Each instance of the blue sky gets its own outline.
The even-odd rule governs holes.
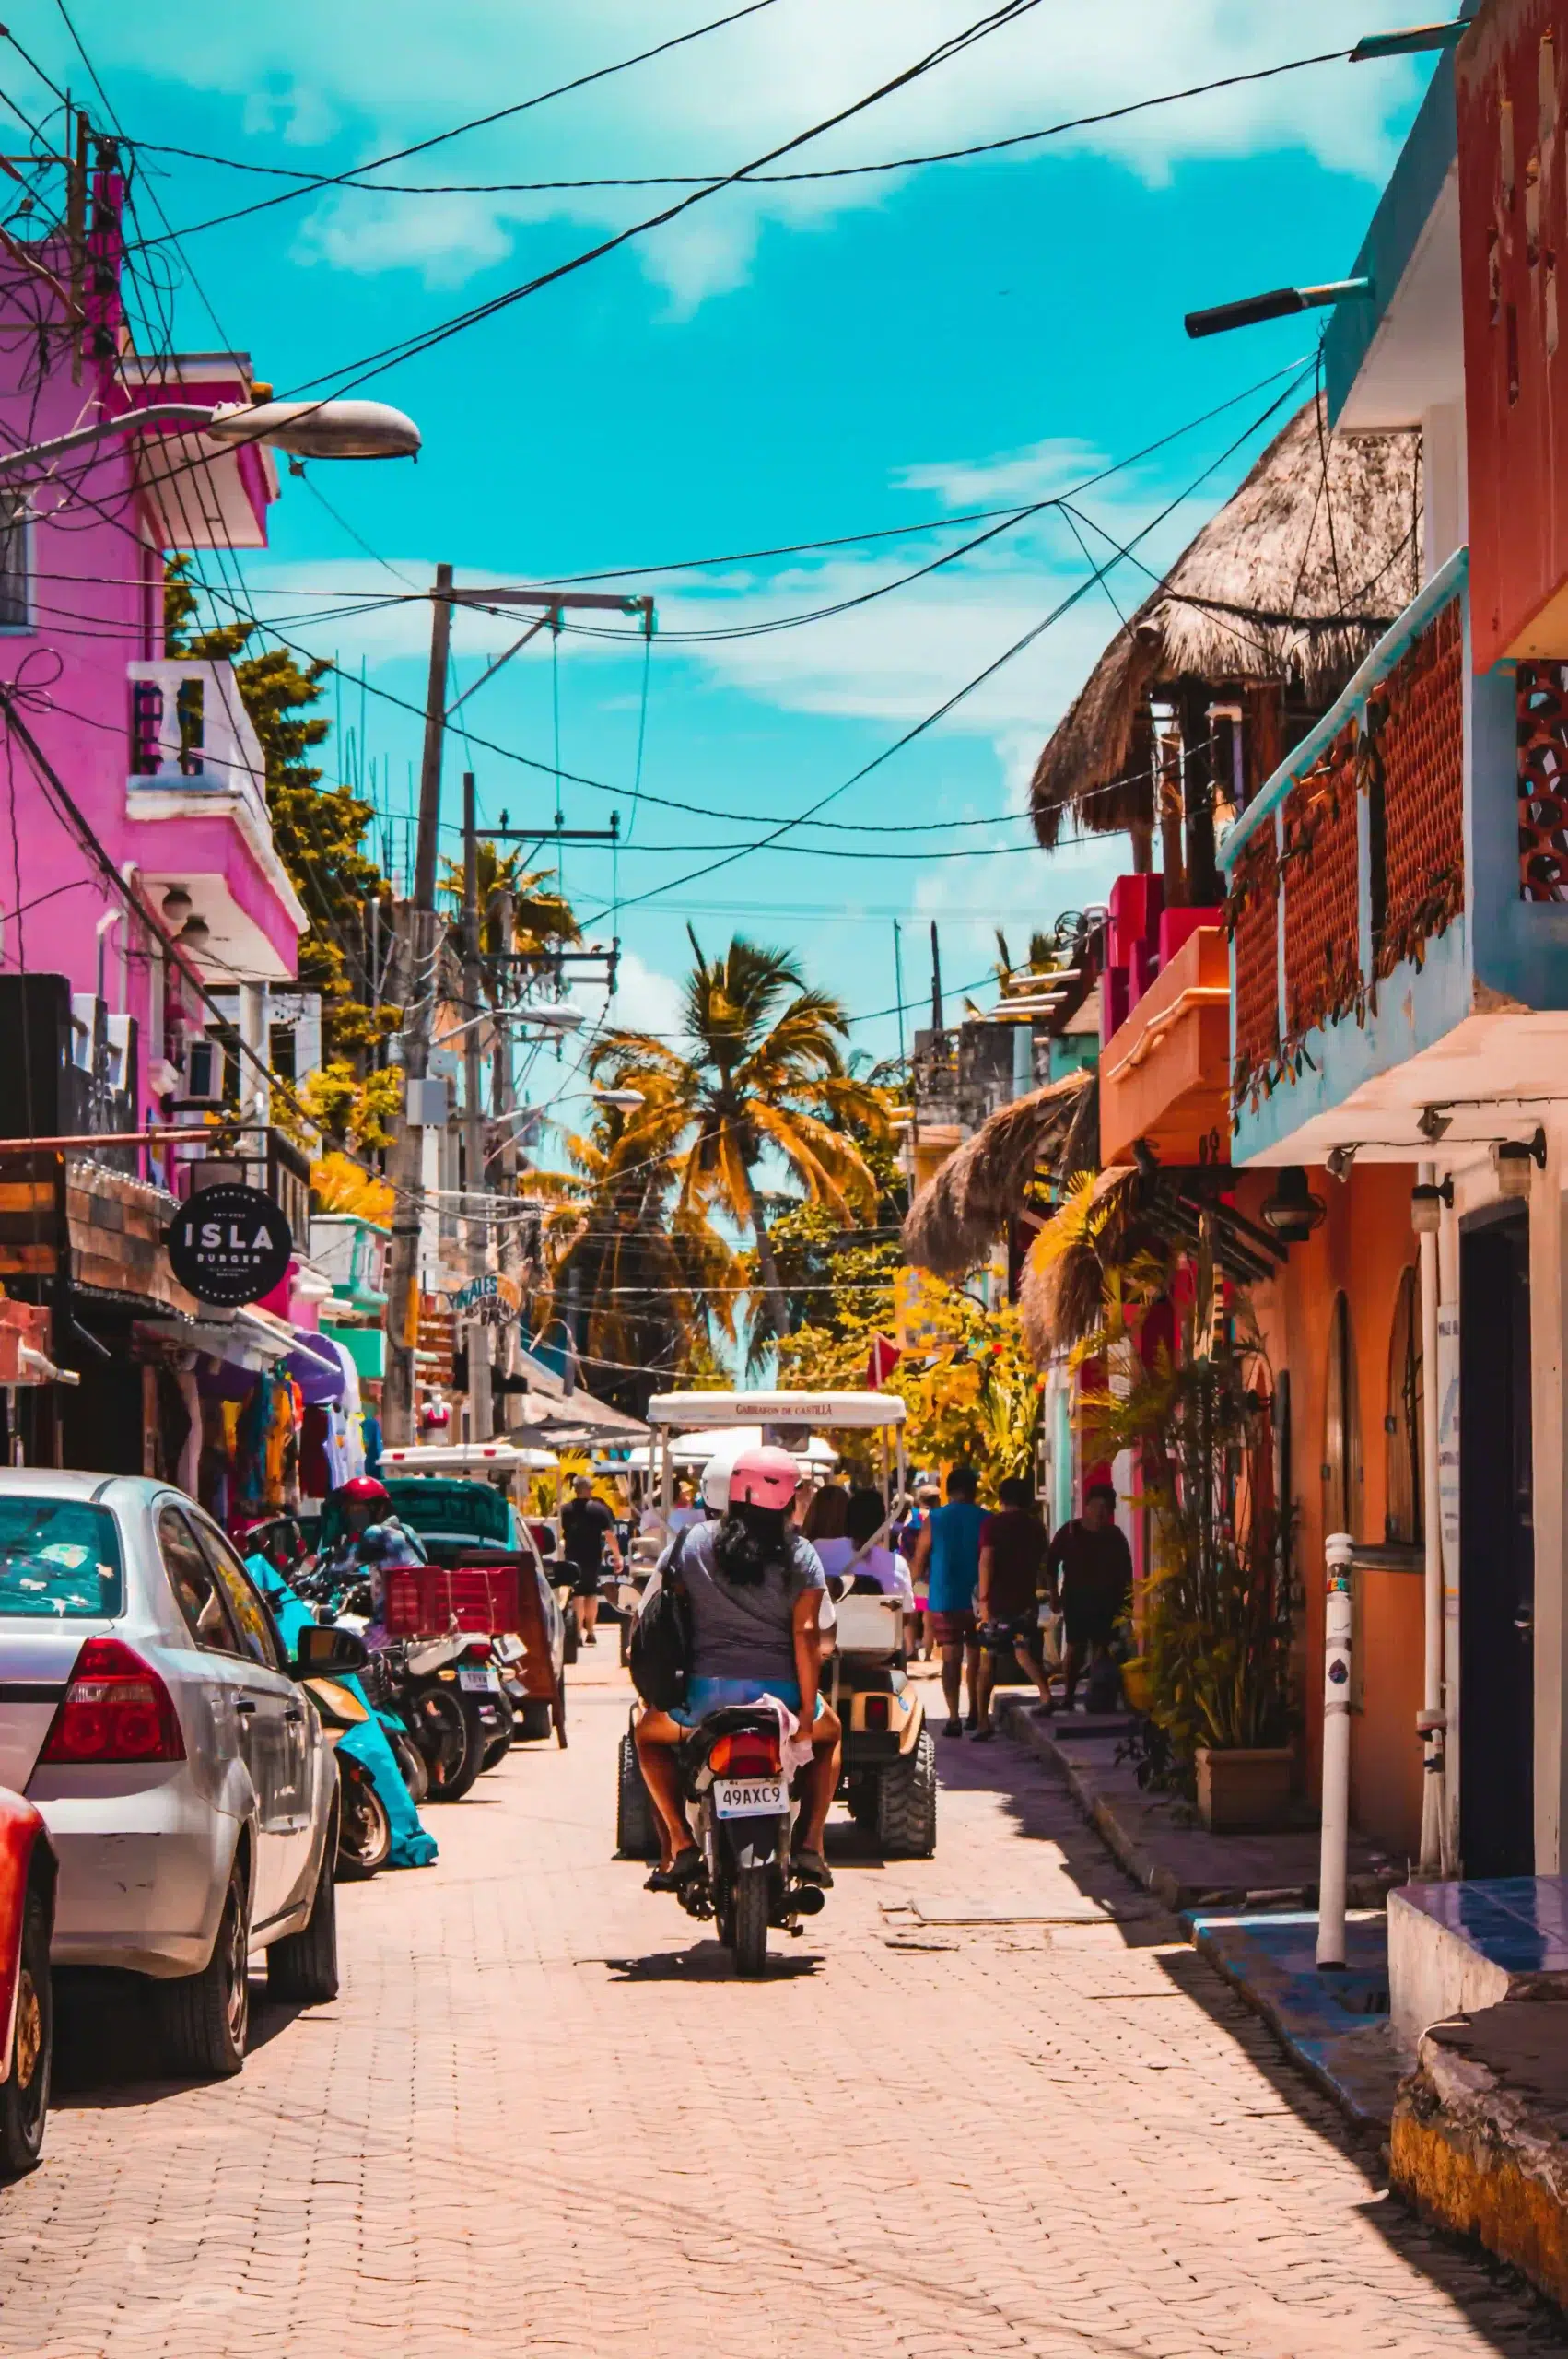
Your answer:
[[[737,190],[367,386],[415,414],[427,440],[418,466],[320,466],[286,486],[268,555],[244,567],[257,612],[298,617],[358,593],[394,593],[447,557],[467,581],[522,581],[919,523],[1064,490],[1312,353],[1312,321],[1189,345],[1180,317],[1192,305],[1346,271],[1425,76],[1410,63],[1322,65],[986,159],[852,180]],[[568,852],[565,883],[585,914],[626,896],[621,1020],[668,1027],[690,921],[708,945],[735,927],[786,945],[860,1016],[894,1002],[893,920],[904,921],[906,997],[926,986],[932,917],[950,987],[985,975],[998,921],[1015,934],[1103,894],[1120,863],[1116,839],[1038,853],[1019,814],[1037,748],[1148,577],[1125,565],[937,728],[825,809],[847,832],[807,828],[707,878],[655,891],[827,795],[1046,616],[1088,570],[1071,530],[1047,515],[918,584],[834,618],[768,635],[683,640],[838,603],[930,560],[962,530],[624,583],[657,595],[640,804],[616,879],[600,851]],[[605,64],[722,12],[722,0],[276,0],[265,10],[76,0],[76,26],[131,137],[333,173]],[[658,191],[539,194],[317,193],[147,255],[174,273],[179,335],[190,349],[230,338],[282,392],[484,300],[656,207]],[[437,147],[382,177],[444,184],[727,170],[850,101],[981,14],[966,0],[776,0],[743,23],[571,97]],[[813,147],[801,162],[855,163],[1001,136],[1349,41],[1401,14],[1376,0],[1320,0],[1310,9],[1217,0],[1044,0],[1023,19]],[[611,790],[563,789],[568,825],[630,817],[644,663],[638,644],[572,636],[529,651],[464,708],[476,734],[544,765],[560,762]],[[1123,543],[1176,503],[1140,552],[1158,570],[1239,478],[1283,380],[1083,495],[1082,509]],[[403,698],[422,698],[427,609],[398,604],[333,623],[291,619],[290,634]],[[140,226],[194,224],[286,184],[147,152]],[[474,745],[482,815],[547,823],[556,804],[550,777]],[[417,723],[370,698],[368,742],[393,822],[406,811]],[[54,8],[34,0],[11,21],[47,71],[79,90],[87,76]],[[465,617],[456,640],[462,686],[504,642],[502,626]],[[854,1040],[880,1055],[897,1043],[892,1015],[858,1024]],[[570,1087],[570,1055],[535,1078],[536,1098]],[[13,56],[3,87],[30,106],[37,88]],[[467,756],[454,740],[446,781],[451,821]],[[987,823],[921,834],[921,821]]]

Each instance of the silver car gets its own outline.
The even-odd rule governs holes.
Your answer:
[[[307,1693],[292,1677],[275,1625],[230,1542],[189,1497],[157,1481],[45,1469],[0,1469],[0,1783],[26,1794],[45,1818],[59,1866],[53,1956],[56,1965],[123,1967],[156,1978],[170,2070],[217,2075],[240,2070],[248,2030],[248,1959],[265,1949],[270,1990],[297,2003],[324,2002],[337,1994],[333,1879],[338,1798],[336,1766]],[[312,1670],[351,1669],[363,1653],[348,1634],[311,1629]]]

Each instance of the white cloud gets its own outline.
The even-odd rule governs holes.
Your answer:
[[[701,20],[690,0],[576,0],[569,10],[519,10],[514,0],[451,0],[435,29],[423,0],[275,0],[267,9],[189,8],[182,0],[79,0],[84,36],[105,75],[156,70],[233,104],[247,129],[265,123],[291,145],[324,141],[339,122],[349,128],[329,168],[389,151],[614,61]],[[425,183],[727,171],[863,95],[974,18],[969,0],[790,0],[743,22],[574,95],[437,148],[390,175]],[[1364,0],[1319,0],[1311,12],[1239,6],[1236,0],[1098,0],[1094,7],[1044,6],[789,158],[784,170],[879,159],[1016,135],[1221,75],[1273,65],[1300,47],[1330,50],[1364,30]],[[1327,167],[1376,179],[1390,161],[1389,123],[1418,85],[1409,62],[1358,69],[1328,65],[1082,129],[1045,147],[1110,157],[1153,184],[1184,160],[1299,147]],[[369,272],[404,266],[446,284],[484,266],[544,219],[617,228],[681,191],[582,191],[478,197],[485,223],[434,198],[336,197],[299,235],[301,253]],[[640,247],[643,267],[682,310],[740,281],[765,222],[803,227],[881,203],[902,174],[728,190]],[[41,29],[46,61],[69,69],[64,49]]]
[[[1052,497],[1092,476],[1106,463],[1093,445],[1069,438],[1051,438],[1019,452],[982,461],[925,463],[902,469],[893,479],[897,489],[935,492],[950,509],[962,510],[1029,502]]]
[[[649,1032],[661,1039],[673,1039],[681,1033],[683,1003],[682,987],[675,980],[650,967],[633,951],[623,950],[619,964],[616,993],[607,1008],[606,1022],[610,1027]],[[585,991],[581,995],[585,1004],[603,1004],[602,993],[597,1002]]]

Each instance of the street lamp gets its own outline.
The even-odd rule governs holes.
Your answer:
[[[255,404],[155,403],[97,421],[21,450],[0,453],[0,478],[117,434],[166,426],[203,434],[229,448],[262,441],[301,458],[377,459],[416,456],[422,443],[419,429],[404,413],[379,402],[357,400],[313,402],[270,401]]]
[[[589,1094],[595,1103],[608,1108],[629,1111],[635,1110],[645,1103],[643,1092],[631,1088],[593,1087]]]

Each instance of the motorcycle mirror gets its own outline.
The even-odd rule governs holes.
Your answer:
[[[369,1662],[369,1649],[358,1635],[344,1629],[318,1625],[304,1625],[298,1632],[296,1659],[290,1667],[291,1674],[298,1679],[315,1676],[344,1677],[358,1672]]]

